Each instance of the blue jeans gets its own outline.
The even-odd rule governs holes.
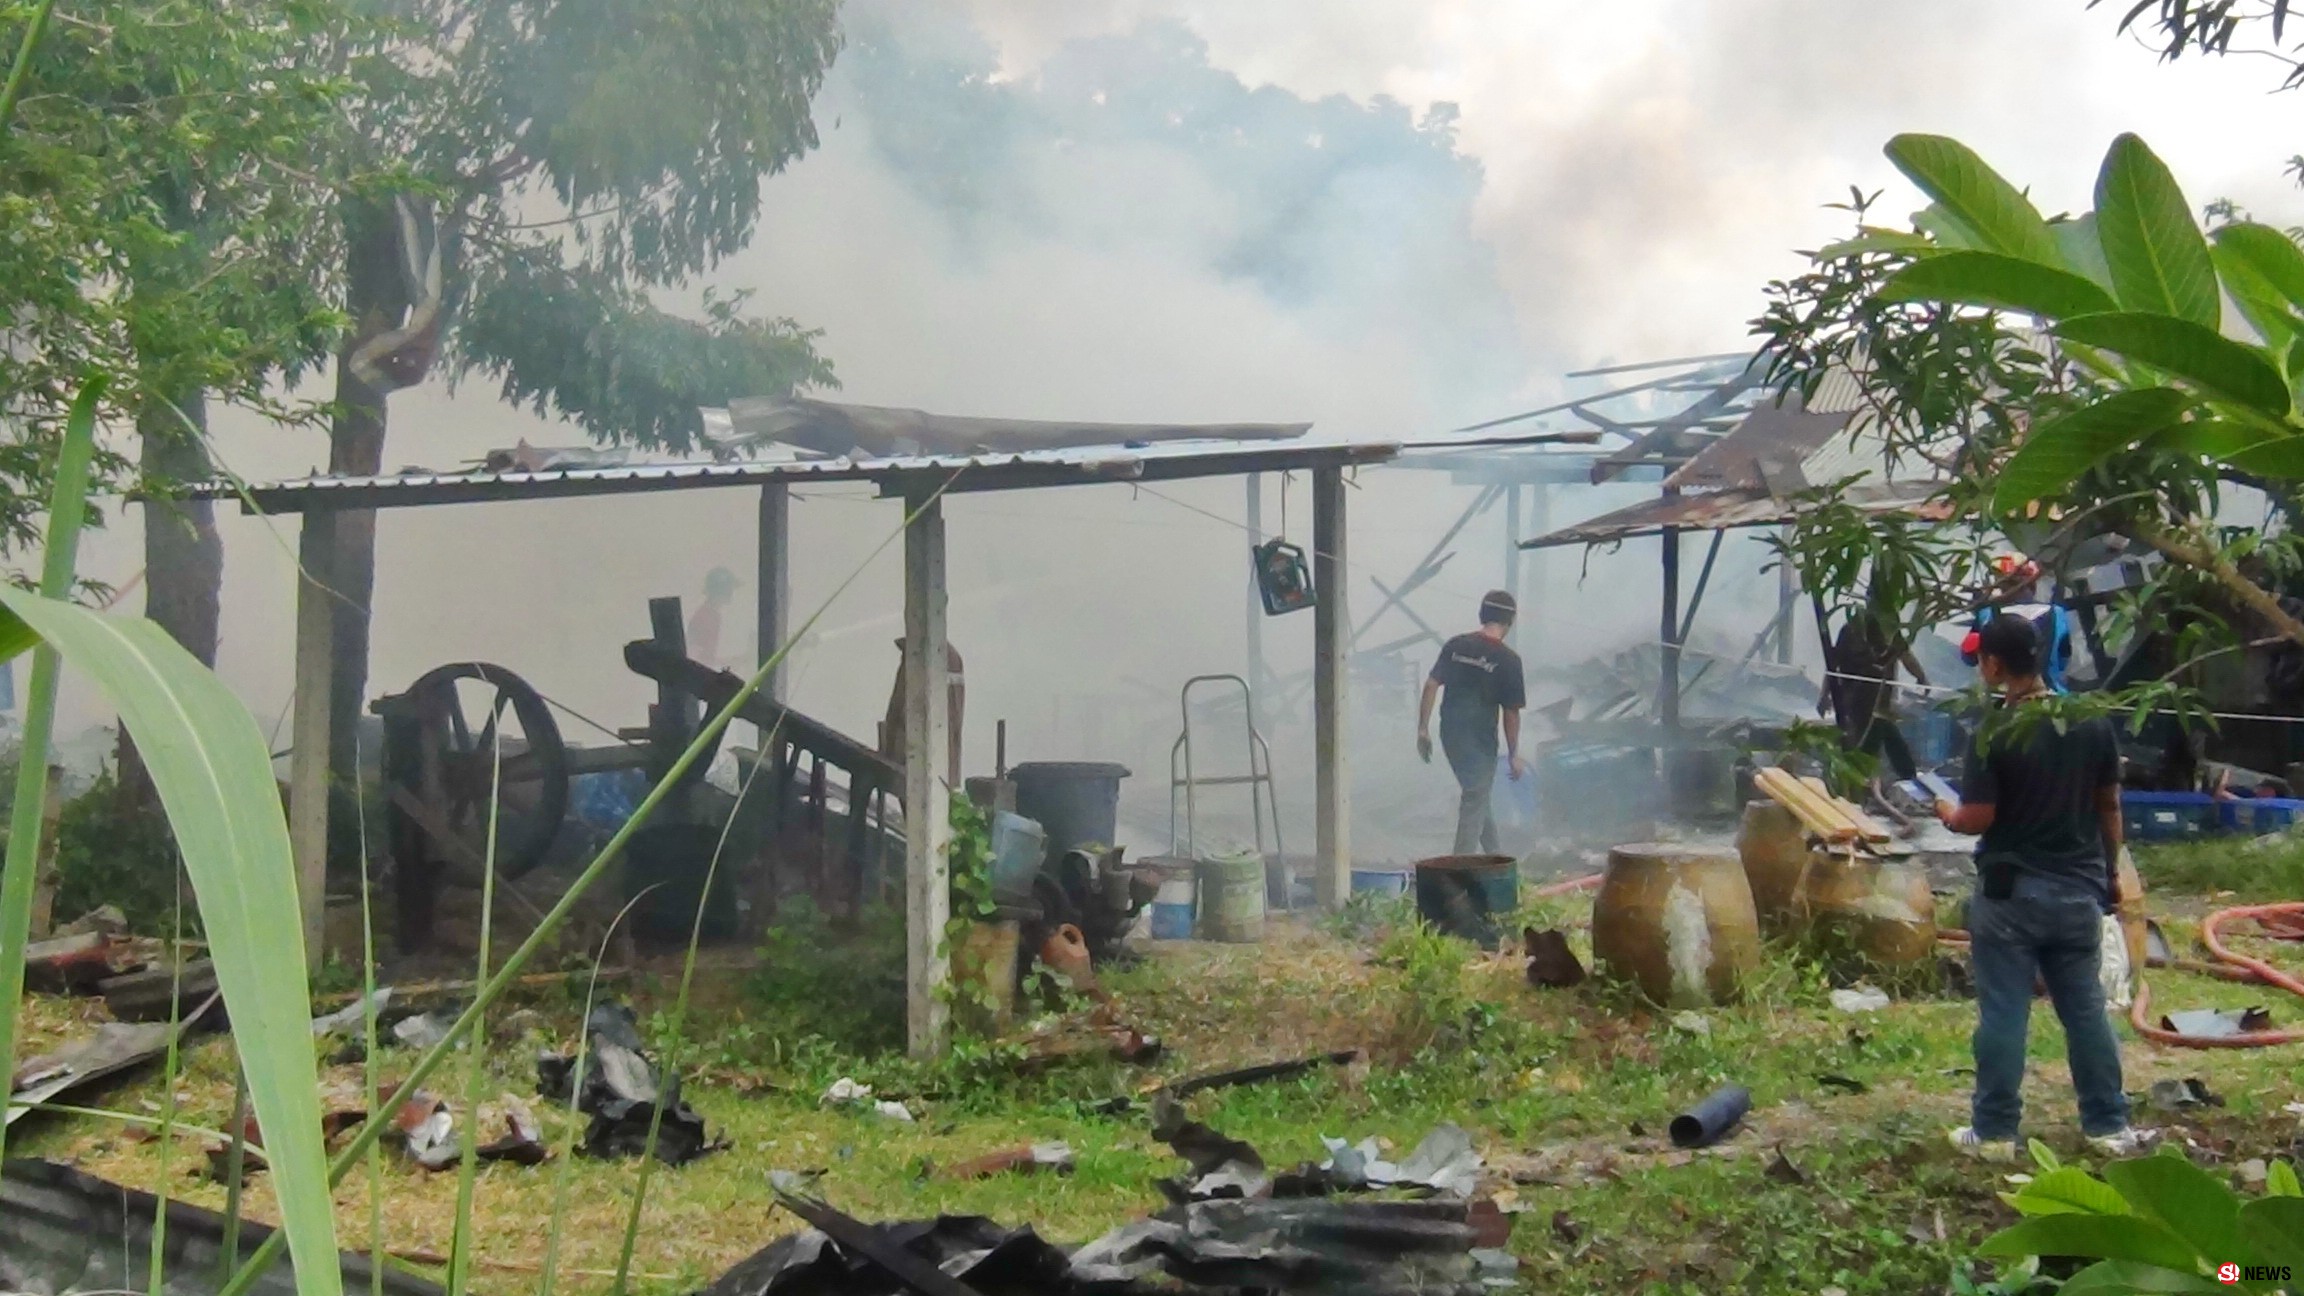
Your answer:
[[[2012,899],[1995,900],[1976,895],[1967,911],[1980,1019],[1972,1043],[1977,1076],[1972,1105],[1972,1127],[1981,1138],[2001,1140],[2017,1138],[2022,1110],[2020,1090],[2025,1068],[2028,1025],[2035,975],[2044,982],[2066,1035],[2067,1055],[2085,1135],[2113,1135],[2127,1128],[2128,1108],[2117,1041],[2107,1014],[2099,974],[2103,908],[2096,896],[2020,876]]]
[[[1460,787],[1460,800],[1453,854],[1499,853],[1499,839],[1492,811],[1492,793],[1497,770],[1499,752],[1493,715],[1484,717],[1488,731],[1484,734],[1471,724],[1452,723],[1453,718],[1444,713],[1441,720],[1441,746]]]

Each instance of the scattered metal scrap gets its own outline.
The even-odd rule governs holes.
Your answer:
[[[2269,1030],[2272,1020],[2271,1012],[2261,1005],[2245,1009],[2223,1010],[2200,1009],[2183,1011],[2162,1016],[2160,1024],[2162,1030],[2193,1038],[2214,1039]]]
[[[160,1203],[151,1195],[46,1161],[10,1161],[0,1173],[0,1290],[32,1296],[66,1296],[70,1293],[159,1291],[164,1296],[207,1296],[219,1288],[225,1255],[226,1217],[173,1199],[166,1204],[162,1283],[155,1285],[150,1274],[153,1226]],[[441,1288],[388,1265],[380,1278],[387,1296],[441,1296]],[[290,1265],[274,1264],[249,1287],[247,1296],[294,1296],[298,1288]],[[346,1253],[340,1262],[345,1290],[368,1292],[374,1277],[368,1258]],[[237,1230],[239,1256],[248,1258],[273,1230],[255,1222],[242,1222]]]
[[[1205,1091],[1297,1076],[1326,1065],[1349,1066],[1366,1063],[1365,1050],[1355,1048],[1328,1052],[1303,1058],[1257,1065],[1185,1078],[1165,1086],[1165,1093],[1172,1098],[1179,1099]]]
[[[646,1152],[652,1124],[656,1125],[654,1155],[669,1166],[682,1166],[727,1144],[711,1137],[702,1117],[681,1098],[678,1076],[662,1077],[645,1053],[631,1008],[612,1002],[596,1005],[587,1019],[587,1046],[574,1054],[542,1053],[538,1059],[539,1092],[592,1118],[581,1148],[587,1155],[606,1158],[638,1157]]]
[[[103,1023],[93,1033],[54,1052],[26,1062],[16,1071],[4,1123],[12,1125],[33,1107],[70,1092],[159,1059],[199,1021],[209,1014],[207,1003],[178,1023]]]

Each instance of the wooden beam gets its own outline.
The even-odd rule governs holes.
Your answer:
[[[906,733],[904,754],[907,927],[907,1040],[914,1057],[941,1056],[949,1042],[949,1012],[942,990],[951,972],[943,938],[949,914],[949,788],[943,778],[948,757],[949,717],[944,524],[940,497],[925,489],[907,498],[904,586],[905,622],[904,700]]]
[[[323,944],[329,828],[330,701],[334,674],[334,597],[332,582],[336,515],[330,510],[314,510],[304,513],[300,534],[295,622],[294,696],[291,729],[290,827],[308,969],[318,971],[326,955]]]
[[[790,610],[790,548],[791,498],[788,484],[778,481],[761,486],[758,508],[756,592],[756,661],[763,664],[781,647],[788,633]],[[785,701],[784,671],[781,665],[765,679],[762,692],[772,700]]]
[[[1315,621],[1314,630],[1314,685],[1316,780],[1315,869],[1318,899],[1325,908],[1338,909],[1349,899],[1350,844],[1349,763],[1346,737],[1348,637],[1345,484],[1341,468],[1327,467],[1313,472]]]

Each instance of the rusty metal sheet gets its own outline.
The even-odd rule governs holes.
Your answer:
[[[1665,529],[1718,530],[1782,524],[1798,516],[1803,506],[1795,501],[1775,498],[1763,490],[1727,490],[1690,495],[1670,496],[1623,508],[1524,542],[1521,548],[1532,549],[1577,544],[1602,544],[1662,533]],[[1934,498],[1939,485],[1926,482],[1890,482],[1852,486],[1843,497],[1848,503],[1873,512],[1902,512],[1937,520],[1950,516],[1949,506]]]
[[[1694,457],[1665,478],[1665,487],[1689,489],[1769,490],[1772,482],[1781,481],[1786,470],[1796,469],[1848,429],[1851,413],[1821,413],[1766,405],[1752,411],[1728,435],[1700,450]]]

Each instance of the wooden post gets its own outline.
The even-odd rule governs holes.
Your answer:
[[[1246,616],[1246,676],[1253,699],[1262,695],[1265,685],[1265,662],[1262,639],[1264,612],[1258,576],[1252,564],[1248,586]],[[1246,476],[1246,524],[1252,549],[1265,540],[1261,524],[1261,474],[1249,472]]]
[[[1313,470],[1315,623],[1314,688],[1316,769],[1315,869],[1318,899],[1325,908],[1340,908],[1349,897],[1350,845],[1349,764],[1346,731],[1347,650],[1348,646],[1346,525],[1343,471],[1340,467],[1324,467]]]
[[[329,772],[331,695],[334,676],[334,596],[332,585],[336,517],[332,511],[316,508],[303,513],[298,561],[293,709],[291,726],[290,835],[295,864],[308,968],[318,970],[324,958],[324,915],[329,833]]]
[[[950,909],[948,859],[950,841],[949,788],[944,779],[948,753],[947,641],[944,524],[939,497],[916,489],[905,497],[910,520],[905,537],[904,753],[907,926],[907,1041],[914,1057],[940,1056],[949,1041],[949,1010],[941,992],[949,977],[949,957],[943,940]]]
[[[758,507],[756,594],[756,660],[763,664],[781,647],[788,632],[790,600],[790,494],[788,484],[780,481],[762,485]],[[764,682],[763,694],[777,701],[786,701],[783,683],[785,672],[781,664]]]
[[[1658,719],[1665,729],[1676,729],[1679,724],[1680,685],[1679,598],[1680,535],[1679,529],[1667,527],[1662,533],[1661,670],[1657,708]]]

